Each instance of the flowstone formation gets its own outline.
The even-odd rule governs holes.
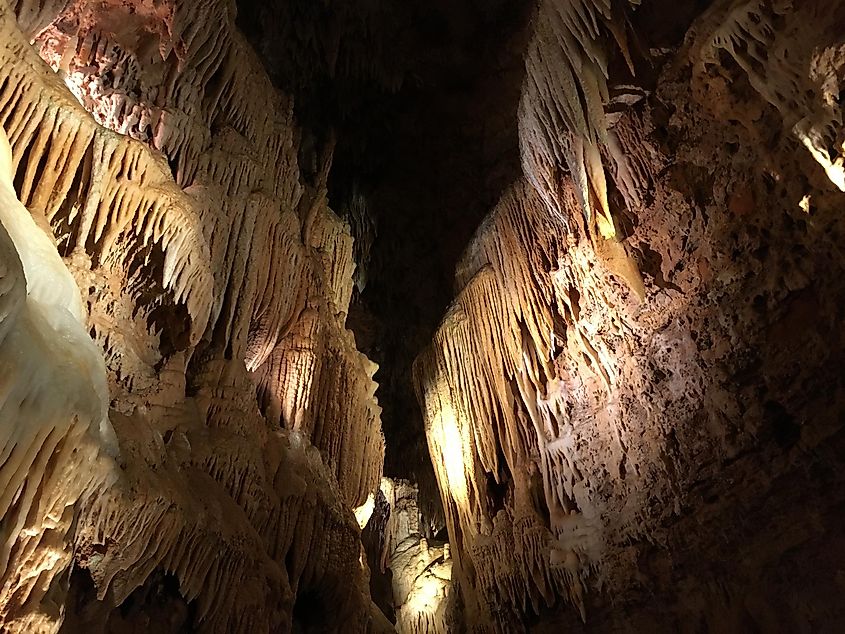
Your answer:
[[[379,533],[381,540],[381,567],[390,571],[391,581],[391,606],[395,613],[396,631],[402,633],[447,631],[451,617],[447,612],[449,605],[448,597],[451,590],[452,562],[448,543],[440,541],[430,541],[426,537],[418,502],[418,487],[407,481],[384,478],[380,490],[383,501],[384,514]],[[374,513],[374,519],[378,521],[378,516]]]
[[[843,623],[842,452],[842,274],[842,92],[845,13],[835,1],[719,0],[704,10],[689,3],[542,0],[533,22],[518,120],[524,177],[509,189],[478,230],[455,274],[458,293],[429,346],[415,362],[415,376],[446,515],[453,566],[451,599],[472,632],[556,631],[568,629],[658,631],[808,631]]]
[[[502,632],[838,631],[845,620],[845,391],[843,385],[845,126],[841,107],[845,74],[845,6],[837,0],[530,0],[452,0],[431,3],[190,0],[0,0],[0,632],[22,633]],[[373,362],[359,348],[386,362],[381,374],[393,475],[384,478],[385,444]],[[413,383],[424,422],[408,413]],[[418,462],[427,444],[441,505],[429,469]],[[260,58],[234,25],[239,16]]]
[[[85,331],[85,313],[77,285],[47,236],[16,197],[12,183],[12,153],[5,133],[0,129],[0,246],[2,250],[2,303],[0,327],[0,361],[3,371],[0,415],[3,425],[3,466],[0,470],[2,533],[0,600],[5,607],[22,596],[34,603],[45,602],[52,570],[68,566],[71,554],[66,538],[73,520],[73,504],[106,483],[110,456],[116,451],[114,434],[107,418],[108,406],[105,369],[102,356]],[[20,627],[29,632],[49,627],[51,614],[27,614],[20,619]]]
[[[303,178],[298,165],[299,134],[288,98],[276,91],[234,26],[233,7],[227,2],[82,2],[0,4],[0,124],[11,141],[12,156],[2,164],[2,344],[3,380],[0,528],[2,532],[0,627],[4,632],[143,631],[267,632],[297,629],[379,631],[390,626],[370,602],[354,510],[378,491],[384,447],[371,363],[357,351],[344,323],[354,280],[350,230],[326,205],[326,181],[332,150],[326,146],[318,174]]]

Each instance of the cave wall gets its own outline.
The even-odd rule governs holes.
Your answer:
[[[523,177],[507,191],[477,231],[456,272],[458,292],[431,343],[415,362],[415,380],[446,515],[453,563],[451,600],[470,631],[796,631],[835,631],[842,622],[842,536],[842,296],[842,114],[840,106],[845,18],[838,2],[717,1],[710,3],[611,2],[542,0],[532,25],[519,116]]]
[[[508,39],[503,61],[468,62],[460,74],[492,69],[500,73],[467,95],[444,97],[448,119],[470,99],[491,98],[471,130],[451,119],[459,142],[487,141],[488,128],[499,128],[488,150],[449,154],[437,178],[456,174],[451,188],[428,190],[412,211],[446,195],[453,230],[434,250],[450,260],[480,201],[513,176],[507,141],[518,132],[521,171],[481,223],[455,269],[456,297],[413,369],[450,542],[434,539],[439,513],[420,514],[422,484],[381,478],[385,446],[372,364],[345,325],[366,246],[327,204],[336,138],[302,129],[292,96],[279,91],[237,29],[231,1],[0,0],[0,128],[0,221],[0,630],[11,632],[134,632],[390,631],[389,613],[400,631],[836,631],[844,604],[842,342],[843,125],[840,103],[845,15],[836,0],[540,0],[523,36]],[[263,13],[266,40],[287,16],[332,14],[326,39],[308,30],[261,50],[298,91],[325,72],[398,86],[401,63],[382,67],[388,40],[373,29],[414,20],[377,2],[351,26],[349,41],[337,32],[354,13],[292,3]],[[391,324],[396,340],[387,347],[406,357],[425,326]],[[409,291],[381,293],[424,302],[442,288],[438,279]],[[416,167],[448,150],[446,138],[417,152]],[[471,2],[450,15],[473,34]],[[381,198],[400,207],[405,189],[394,183]],[[435,226],[437,219],[405,219],[393,228]],[[425,252],[437,236],[418,236],[411,256]],[[488,158],[494,172],[479,193],[461,183],[482,183]],[[290,59],[297,52],[321,62],[317,71]],[[505,121],[520,78],[515,123]],[[314,89],[307,107],[317,112],[323,91]],[[391,458],[401,467],[417,454],[409,450]],[[395,445],[415,444],[411,424]],[[382,278],[392,284],[406,273],[399,267]]]
[[[28,354],[13,346],[42,301],[28,272],[23,285],[20,263],[33,246],[1,236],[4,275],[14,290],[4,294],[3,339],[2,479],[0,589],[0,623],[6,632],[105,631],[260,631],[323,630],[379,631],[388,624],[371,603],[355,513],[379,488],[384,449],[372,365],[359,351],[344,324],[354,281],[350,229],[328,207],[325,193],[332,146],[321,147],[318,170],[303,175],[297,162],[301,139],[290,99],[273,88],[258,59],[234,27],[234,6],[227,2],[24,2],[0,3],[0,122],[12,145],[2,204],[9,214],[28,210],[41,240],[49,238],[57,275],[76,280],[75,298],[54,300],[59,312],[81,307],[76,335],[96,344],[93,361],[80,352],[59,366],[63,330],[42,328],[42,367],[20,369]],[[108,386],[108,414],[83,407],[88,382],[51,380],[86,369]],[[4,307],[30,305],[23,314]]]

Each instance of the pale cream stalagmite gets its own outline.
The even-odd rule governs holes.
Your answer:
[[[74,506],[80,498],[108,481],[117,446],[109,420],[106,372],[102,354],[85,331],[87,314],[74,279],[59,256],[50,237],[36,223],[14,193],[12,155],[6,134],[0,127],[0,360],[0,431],[0,559],[0,622],[8,629],[30,632],[52,632],[61,624],[61,590],[55,587],[56,577],[64,571],[71,559],[70,529]]]
[[[21,199],[35,218],[45,218],[90,309],[90,331],[105,357],[120,464],[76,506],[75,567],[92,578],[99,602],[90,608],[85,626],[108,623],[118,606],[157,572],[175,575],[182,599],[196,606],[194,627],[213,632],[289,629],[298,594],[333,608],[316,612],[325,627],[382,628],[384,619],[374,618],[361,565],[359,531],[353,511],[377,490],[384,448],[371,363],[357,351],[344,323],[353,281],[352,242],[348,229],[326,205],[325,179],[313,186],[301,182],[297,158],[299,139],[290,99],[274,90],[255,56],[237,32],[230,3],[216,1],[153,3],[79,3],[0,5],[0,122],[9,132]],[[304,403],[303,426],[283,417],[282,403]],[[296,346],[313,349],[312,365],[286,361]],[[62,597],[56,595],[54,623],[60,623]],[[10,631],[31,631],[9,622]]]
[[[422,534],[421,518],[417,502],[418,494],[417,486],[408,481],[383,478],[380,489],[391,511],[385,527],[382,557],[392,576],[393,604],[396,616],[396,630],[401,634],[446,634],[454,625],[449,614],[450,604],[448,600],[451,590],[452,562],[448,543],[430,543]]]

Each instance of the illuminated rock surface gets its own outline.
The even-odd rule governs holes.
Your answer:
[[[415,368],[430,450],[442,492],[464,618],[480,630],[577,626],[576,615],[592,630],[801,631],[842,622],[839,578],[844,555],[839,529],[841,496],[828,488],[840,480],[841,423],[839,309],[841,198],[836,190],[842,129],[839,103],[843,14],[837,3],[721,2],[697,17],[679,50],[651,49],[665,63],[656,79],[646,66],[628,76],[622,24],[597,3],[586,12],[589,29],[572,23],[566,2],[547,1],[540,8],[529,48],[518,124],[525,180],[509,190],[480,227],[457,268],[458,295]],[[605,60],[616,46],[618,85]],[[812,22],[818,26],[814,36],[799,36]],[[572,604],[570,617],[561,616],[560,602]],[[805,155],[790,131],[811,150]],[[600,94],[606,111],[594,109]]]
[[[374,0],[328,3],[201,0],[0,0],[0,597],[1,632],[274,632],[839,631],[845,622],[845,451],[843,369],[845,133],[841,104],[845,77],[845,8],[836,0],[625,0],[449,1],[402,5]]]
[[[343,323],[352,288],[352,242],[347,228],[327,206],[324,187],[300,184],[290,104],[275,91],[231,22],[230,9],[223,3],[129,6],[81,2],[64,7],[18,7],[19,23],[10,8],[1,8],[2,124],[12,141],[17,192],[33,216],[52,228],[67,269],[45,271],[52,279],[70,270],[85,295],[90,335],[105,360],[112,406],[109,415],[120,449],[113,464],[92,457],[113,444],[97,437],[99,409],[80,409],[82,389],[22,366],[4,374],[4,383],[52,392],[28,397],[38,409],[31,417],[3,408],[7,455],[24,453],[31,466],[9,460],[2,466],[6,495],[19,500],[3,516],[3,534],[13,556],[4,578],[2,618],[8,632],[55,631],[65,617],[63,631],[199,628],[207,632],[288,630],[303,596],[317,612],[299,616],[322,626],[365,631],[373,622],[353,510],[378,488],[384,451],[371,365],[356,349]],[[21,346],[19,332],[42,305],[32,288],[23,312],[20,264],[6,248],[4,255],[9,282],[6,346]],[[47,349],[76,341],[76,331],[52,336],[40,328]],[[4,215],[21,213],[12,206],[10,183],[4,185]],[[13,235],[18,252],[41,247]],[[65,369],[66,381],[83,381],[84,375]],[[19,355],[28,365],[37,348]]]

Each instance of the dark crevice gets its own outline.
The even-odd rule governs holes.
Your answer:
[[[386,442],[385,475],[417,481],[424,514],[442,515],[424,435],[422,416],[412,387],[411,364],[431,338],[454,293],[454,272],[459,258],[479,224],[501,195],[520,175],[516,112],[524,70],[522,54],[533,3],[511,3],[500,0],[446,0],[398,5],[358,0],[339,6],[301,1],[274,3],[239,0],[239,24],[258,51],[277,86],[295,97],[297,121],[304,127],[301,166],[307,176],[313,160],[332,133],[337,140],[329,183],[329,205],[342,216],[352,205],[366,205],[367,225],[374,230],[365,273],[366,284],[355,292],[347,324],[355,334],[358,347],[381,367],[375,376]]]

